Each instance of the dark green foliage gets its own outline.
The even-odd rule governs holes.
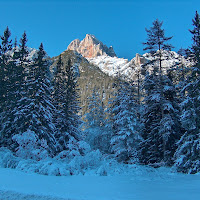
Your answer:
[[[18,130],[17,133],[22,133],[28,130],[34,131],[36,135],[38,140],[45,139],[49,148],[48,151],[52,155],[56,152],[55,145],[55,140],[54,135],[55,131],[55,127],[53,123],[53,110],[54,108],[52,104],[51,96],[51,92],[50,87],[51,89],[50,75],[48,69],[48,64],[45,58],[45,52],[42,43],[39,48],[38,55],[34,62],[28,66],[25,72],[25,77],[23,90],[23,96],[18,103],[18,112],[16,112],[16,117],[15,124]]]
[[[14,46],[14,52],[17,48],[17,37],[15,37]]]
[[[177,100],[174,86],[169,78],[169,77],[162,75],[162,83],[163,87],[162,92],[159,86],[160,83],[159,78],[155,71],[152,75],[146,75],[143,86],[145,90],[146,95],[144,101],[144,111],[142,115],[142,121],[144,124],[144,129],[141,131],[143,139],[140,149],[141,153],[139,154],[141,155],[140,159],[143,164],[164,165],[173,165],[173,156],[176,149],[176,143],[180,136],[181,129],[179,119],[179,108]]]
[[[147,37],[147,42],[143,43],[146,47],[145,46],[144,50],[149,50],[151,54],[153,54],[157,52],[157,50],[169,50],[169,51],[174,47],[170,44],[166,44],[166,42],[173,38],[171,37],[167,37],[166,38],[164,29],[162,29],[163,22],[161,22],[157,19],[153,22],[153,26],[148,29],[146,27]]]
[[[137,102],[135,95],[136,92],[134,87],[132,84],[118,80],[117,79],[115,86],[117,88],[114,99],[112,99],[110,109],[109,107],[110,112],[112,132],[113,132],[111,139],[111,143],[112,151],[118,161],[126,163],[131,162],[137,162],[137,146],[139,139],[139,134],[140,124],[137,113],[139,104],[135,103]]]
[[[28,54],[28,48],[26,45],[27,40],[25,32],[20,40],[20,44],[18,49],[17,49],[16,45],[12,51],[14,51],[12,55],[13,55],[11,59],[8,63],[8,72],[9,82],[7,81],[9,85],[8,86],[7,103],[6,110],[6,114],[4,118],[4,122],[2,122],[6,125],[2,131],[3,136],[4,134],[4,139],[6,138],[5,135],[7,135],[10,141],[8,146],[14,151],[14,147],[11,147],[11,143],[13,143],[12,138],[13,135],[18,134],[22,131],[16,126],[17,118],[16,116],[20,113],[19,106],[21,105],[21,101],[24,97],[25,91],[25,73],[27,69],[29,63],[25,62],[25,61]]]
[[[4,80],[2,76],[1,82],[2,81],[4,91],[5,92],[1,91],[4,98],[0,99],[2,100],[3,113],[2,111],[2,119],[1,123],[3,124],[1,132],[1,136],[3,137],[2,141],[2,145],[10,148],[13,150],[14,148],[12,138],[13,135],[17,133],[17,128],[15,123],[16,117],[15,119],[15,114],[19,111],[18,108],[18,103],[22,97],[22,94],[24,82],[24,66],[18,63],[18,61],[15,56],[15,52],[14,53],[12,57],[11,48],[12,46],[10,38],[9,40],[10,34],[10,32],[8,28],[4,31],[4,36],[0,37],[2,38],[2,45],[4,49],[2,53],[2,60],[1,67],[3,70],[5,72],[0,74],[4,76]],[[13,50],[16,51],[16,48]],[[6,54],[6,56],[3,55]]]
[[[74,70],[75,70],[72,65],[72,63],[70,59],[69,58],[66,68],[65,67],[67,78],[66,84],[67,86],[67,96],[65,110],[66,116],[68,119],[68,127],[69,131],[68,131],[74,138],[78,139],[79,138],[78,131],[79,133],[78,128],[80,124],[78,113],[80,109],[78,99],[77,81]]]
[[[77,81],[74,71],[75,70],[71,63],[69,59],[67,65],[63,65],[63,63],[60,54],[58,61],[56,65],[56,70],[54,76],[53,85],[54,89],[53,96],[53,100],[55,108],[54,121],[55,127],[56,125],[57,131],[56,137],[58,148],[58,152],[60,152],[64,150],[68,150],[68,146],[69,140],[73,137],[76,141],[80,140],[80,136],[78,128],[79,128],[80,123],[78,114],[79,108],[78,104]]]
[[[21,39],[20,38],[19,50],[17,50],[16,45],[16,40],[14,46],[15,46],[14,51],[15,49],[14,53],[14,57],[15,59],[19,59],[20,63],[21,64],[22,64],[27,61],[27,57],[29,52],[28,53],[27,41],[28,41],[27,37],[26,32],[24,32]]]
[[[143,84],[143,87],[145,95],[144,100],[144,111],[142,116],[142,120],[144,125],[144,130],[141,131],[143,139],[140,149],[140,160],[143,164],[164,165],[173,165],[173,156],[176,149],[176,141],[179,139],[180,125],[178,117],[179,111],[178,103],[176,95],[175,88],[170,78],[170,74],[167,76],[163,75],[162,60],[163,62],[163,50],[171,50],[172,45],[165,43],[173,37],[166,37],[162,28],[163,22],[159,22],[159,20],[153,21],[153,25],[150,29],[146,29],[148,38],[147,37],[147,42],[143,43],[146,47],[144,50],[149,50],[150,53],[154,58],[151,63],[153,63],[154,69],[150,75],[147,71]]]
[[[12,111],[11,102],[13,101],[14,97],[10,95],[10,89],[12,89],[13,83],[13,74],[14,64],[11,60],[11,56],[8,52],[12,49],[12,40],[10,39],[11,33],[8,26],[4,32],[3,36],[1,36],[0,55],[0,140],[0,145],[4,144],[4,141],[6,141],[8,146],[9,143],[10,145],[10,140],[8,143],[9,137],[10,139],[11,134],[8,130],[8,132],[4,132],[4,130],[8,125],[10,121],[10,117],[11,116],[7,117],[7,112],[11,113]],[[2,137],[4,137],[4,140],[2,140]]]
[[[55,107],[54,116],[54,123],[57,129],[56,139],[58,143],[58,151],[66,150],[67,148],[67,143],[69,140],[67,132],[68,131],[67,127],[66,118],[64,110],[65,105],[67,96],[66,76],[63,65],[61,57],[61,55],[60,55],[56,66],[56,70],[54,75],[53,84],[54,89],[53,90],[53,103]]]
[[[200,73],[200,17],[197,11],[193,20],[192,19],[194,29],[189,31],[192,33],[192,38],[193,44],[192,44],[190,57],[194,64],[191,68],[188,69],[189,73],[187,78],[185,82],[185,86],[183,89],[185,95],[181,102],[182,112],[181,118],[182,126],[185,130],[185,132],[178,143],[179,147],[176,152],[175,156],[176,160],[176,166],[178,171],[186,173],[196,173],[200,171],[200,150],[199,145],[200,139],[199,135],[200,127],[200,98],[199,100],[200,92],[200,79],[199,81]]]
[[[196,11],[194,19],[192,19],[193,25],[192,23],[193,27],[193,30],[189,30],[192,35],[192,39],[193,43],[191,49],[191,53],[192,51],[193,56],[192,56],[194,60],[198,63],[200,63],[200,17],[197,11]]]
[[[148,50],[150,53],[154,58],[155,59],[151,62],[153,63],[157,61],[159,61],[159,73],[162,74],[162,58],[163,50],[171,51],[170,50],[174,47],[170,44],[167,44],[168,41],[172,39],[172,37],[167,37],[166,38],[164,29],[162,29],[163,22],[161,22],[157,19],[153,22],[153,26],[148,29],[146,27],[147,37],[147,41],[144,43],[142,44],[146,46],[144,49],[144,50]]]
[[[0,49],[1,51],[0,50],[1,61],[0,59],[1,63],[6,64],[7,61],[9,60],[10,56],[9,54],[5,54],[9,51],[12,50],[12,40],[10,39],[11,33],[8,27],[7,27],[4,32],[4,33],[1,37],[2,42],[1,43]]]
[[[12,43],[11,45],[12,40],[10,39],[11,33],[8,26],[4,32],[4,33],[1,37],[0,52],[0,82],[0,110],[4,108],[3,107],[6,105],[2,105],[5,103],[8,89],[9,76],[9,65],[8,67],[7,62],[10,58],[10,55],[6,53],[12,49]]]

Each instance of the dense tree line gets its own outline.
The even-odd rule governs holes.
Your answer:
[[[183,62],[169,68],[165,69],[162,62],[169,58],[166,55],[166,50],[169,54],[173,47],[170,43],[171,37],[165,37],[165,31],[162,27],[163,23],[158,20],[154,21],[151,29],[146,29],[147,35],[147,40],[143,43],[145,47],[144,50],[147,50],[153,59],[147,63],[140,65],[141,69],[137,71],[137,75],[138,79],[135,85],[118,79],[115,83],[115,98],[111,99],[111,103],[108,107],[110,126],[112,130],[110,146],[112,152],[118,161],[127,163],[138,162],[142,164],[149,165],[156,167],[163,166],[176,166],[178,171],[186,173],[195,173],[200,171],[199,151],[200,147],[199,143],[200,123],[199,103],[200,95],[199,91],[200,85],[199,86],[200,47],[200,17],[197,11],[193,23],[193,28],[191,31],[193,44],[190,48],[180,51],[191,62],[190,66],[185,66]],[[153,70],[148,70],[150,65]]]
[[[7,27],[1,38],[0,53],[0,145],[8,148],[26,158],[25,152],[32,148],[38,151],[31,152],[31,158],[40,159],[44,156],[54,156],[60,154],[67,157],[73,151],[79,152],[78,141],[83,139],[90,144],[92,149],[98,149],[104,153],[109,154],[120,162],[129,163],[138,163],[155,167],[166,166],[176,166],[178,171],[186,173],[196,173],[200,171],[200,74],[200,17],[197,11],[193,20],[193,28],[191,31],[193,44],[189,49],[178,51],[190,61],[190,66],[186,66],[184,62],[180,62],[175,66],[165,69],[162,63],[167,59],[166,52],[170,53],[173,47],[170,43],[171,37],[166,37],[162,22],[155,20],[150,28],[146,30],[148,39],[143,43],[145,52],[147,50],[153,59],[147,63],[141,65],[137,72],[137,80],[135,85],[130,81],[124,81],[119,74],[112,88],[113,94],[106,106],[103,102],[103,96],[95,86],[92,95],[85,100],[88,104],[87,114],[83,116],[85,123],[81,123],[79,112],[77,79],[72,62],[68,60],[67,64],[63,64],[61,55],[59,56],[53,75],[49,70],[49,65],[42,43],[37,51],[37,55],[32,61],[29,57],[26,32],[22,36],[18,44],[10,39],[11,35],[10,31]],[[81,134],[81,124],[85,132]],[[148,69],[150,65],[152,70]]]
[[[70,60],[66,66],[62,65],[61,56],[57,63],[54,78],[52,78],[52,75],[49,70],[49,66],[42,42],[37,52],[36,56],[33,60],[29,60],[29,50],[27,46],[27,37],[25,32],[23,34],[18,46],[12,44],[11,33],[8,27],[7,27],[1,39],[0,52],[0,91],[1,98],[0,107],[0,145],[8,148],[14,151],[18,151],[27,148],[40,149],[44,147],[50,156],[53,156],[58,154],[64,150],[69,150],[68,144],[70,140],[80,141],[77,128],[79,124],[79,118],[77,114],[79,109],[77,97],[76,78],[73,67]],[[31,141],[31,137],[35,142]],[[45,143],[47,145],[41,145]]]
[[[191,61],[191,66],[187,67],[180,63],[178,68],[173,66],[164,73],[162,61],[167,58],[163,56],[165,50],[169,51],[172,49],[172,45],[168,43],[172,37],[166,37],[162,24],[159,20],[155,20],[152,27],[150,29],[146,29],[147,35],[147,40],[144,44],[145,46],[144,50],[149,50],[149,52],[154,59],[149,63],[145,64],[142,68],[146,68],[149,64],[153,65],[153,70],[150,74],[149,70],[144,70],[144,80],[142,85],[144,94],[142,104],[141,122],[143,127],[140,131],[140,136],[143,138],[139,145],[139,159],[141,164],[149,164],[153,166],[170,166],[175,165],[180,172],[191,173],[195,173],[200,170],[199,159],[199,111],[199,71],[200,23],[200,18],[197,11],[193,20],[193,30],[190,30],[193,42],[192,47],[186,50],[187,56]]]

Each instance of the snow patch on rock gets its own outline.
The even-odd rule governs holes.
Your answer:
[[[128,61],[128,59],[106,56],[105,55],[92,58],[87,58],[87,59],[90,63],[99,67],[99,69],[105,73],[110,76],[115,77],[119,76],[127,79],[134,80],[137,71],[141,69],[142,64],[150,63],[154,58],[152,57],[150,53],[146,53],[142,55],[136,54],[136,56],[132,60]],[[169,68],[175,67],[179,65],[184,64],[188,67],[191,63],[190,61],[186,59],[182,56],[173,51],[163,51],[162,56],[163,54],[162,59],[163,71],[166,73]],[[147,64],[147,69],[151,72],[153,69],[155,64]]]

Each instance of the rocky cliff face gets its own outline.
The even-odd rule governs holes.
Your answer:
[[[136,66],[140,66],[141,64],[145,64],[147,61],[144,57],[137,53],[135,59],[134,58],[134,63]]]
[[[67,49],[68,50],[74,50],[81,54],[83,56],[87,58],[91,58],[104,55],[104,56],[108,56],[115,57],[116,55],[112,47],[113,46],[109,47],[109,48],[100,41],[93,35],[89,34],[87,34],[85,38],[81,41],[78,39],[73,40],[69,45]]]

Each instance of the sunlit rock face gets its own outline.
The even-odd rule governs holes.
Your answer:
[[[114,51],[112,46],[110,47],[109,48],[100,41],[93,35],[89,34],[87,34],[85,38],[81,41],[78,39],[73,40],[69,45],[67,49],[68,50],[74,50],[81,54],[83,56],[87,58],[91,58],[104,55],[107,56],[115,57],[116,55]]]

